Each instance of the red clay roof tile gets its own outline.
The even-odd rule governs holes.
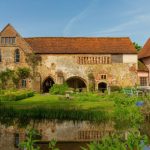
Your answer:
[[[44,54],[48,54],[46,53],[53,54],[109,54],[136,54],[136,51],[131,41],[128,37],[120,38],[114,38],[108,37],[110,38],[92,37],[48,37],[37,37],[33,38],[24,38],[29,45],[31,46],[35,53]]]
[[[140,51],[138,55],[139,59],[145,58],[146,57],[150,57],[150,38],[149,38],[144,46],[141,51]]]

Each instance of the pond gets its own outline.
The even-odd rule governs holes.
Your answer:
[[[81,150],[81,147],[86,147],[87,149],[87,146],[88,142],[58,142],[56,146],[58,148],[61,150]],[[41,150],[51,150],[49,149],[48,148],[48,143],[46,142],[42,142],[44,143],[39,143]]]

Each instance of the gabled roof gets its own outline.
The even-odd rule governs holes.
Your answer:
[[[32,38],[24,38],[27,43],[31,46],[35,53],[44,54],[135,54],[137,53],[130,39],[131,38],[126,37],[120,38],[113,38],[109,37],[104,38],[98,37],[36,37]]]
[[[145,71],[143,72],[149,72],[148,68],[147,67],[142,61],[138,61],[138,71],[143,71],[141,72]]]
[[[146,57],[150,57],[150,38],[149,38],[146,43],[142,49],[139,53],[138,55],[139,59],[146,58]]]

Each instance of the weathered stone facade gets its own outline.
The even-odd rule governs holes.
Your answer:
[[[112,123],[104,124],[98,124],[100,125],[95,124],[91,124],[88,122],[81,122],[75,123],[71,121],[65,121],[60,123],[54,121],[48,122],[50,121],[47,121],[43,122],[34,124],[34,128],[38,130],[38,131],[41,135],[41,141],[49,141],[53,139],[54,139],[59,142],[60,141],[64,142],[67,141],[71,141],[78,142],[76,141],[82,142],[89,141],[98,140],[104,136],[107,135],[112,134],[114,131],[113,125]],[[19,134],[19,143],[23,142],[25,140],[26,136],[26,130],[23,128],[19,128],[14,126],[6,127],[2,125],[0,125],[0,150],[15,150],[19,149],[15,147],[15,135],[16,133]]]
[[[48,78],[57,84],[61,84],[69,79],[75,80],[76,78],[85,84],[85,89],[88,90],[90,81],[89,80],[89,74],[93,74],[94,77],[95,87],[96,90],[100,88],[100,83],[106,84],[106,88],[109,86],[119,86],[123,87],[128,86],[135,86],[137,82],[137,55],[132,46],[130,40],[126,39],[125,40],[129,46],[129,48],[132,47],[132,51],[126,49],[122,45],[118,47],[116,42],[116,51],[112,44],[108,43],[110,46],[106,50],[106,54],[104,50],[101,52],[101,48],[97,53],[97,48],[92,42],[90,46],[95,46],[96,53],[93,49],[93,55],[90,48],[90,53],[86,52],[82,54],[82,50],[76,53],[63,52],[63,53],[52,52],[48,53],[43,51],[43,53],[32,49],[34,44],[28,42],[28,40],[21,37],[11,25],[7,25],[0,33],[0,38],[9,37],[15,37],[15,44],[4,43],[0,42],[0,48],[2,60],[0,63],[0,70],[3,70],[7,68],[14,69],[18,67],[25,67],[23,66],[29,67],[25,59],[27,53],[35,52],[42,57],[42,63],[38,66],[36,71],[37,75],[35,78],[34,82],[29,79],[28,80],[27,88],[32,88],[37,91],[43,91],[44,87],[47,83],[46,82]],[[20,53],[20,62],[16,63],[14,61],[15,49],[19,49]],[[125,39],[109,39],[109,41],[122,41],[121,42]],[[125,50],[119,53],[120,47]],[[102,39],[95,39],[96,42],[101,40]],[[90,38],[86,40],[89,41],[94,39]],[[112,46],[112,54],[111,52],[111,44]],[[44,46],[48,43],[43,43]],[[68,49],[70,43],[65,43],[68,44]],[[80,41],[85,40],[81,38]],[[43,47],[39,45],[40,49]],[[62,48],[64,45],[62,42]],[[56,45],[58,45],[57,42],[56,40]],[[78,87],[83,88],[79,85]],[[107,40],[107,38],[102,40]],[[104,48],[107,46],[103,46]],[[75,50],[75,45],[74,48]]]

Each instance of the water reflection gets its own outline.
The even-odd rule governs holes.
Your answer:
[[[81,147],[87,147],[87,144],[89,143],[85,142],[58,142],[56,146],[58,148],[61,150],[81,150]],[[43,143],[45,142],[41,143],[39,143],[41,150],[49,150],[48,147],[48,143],[47,142]]]

